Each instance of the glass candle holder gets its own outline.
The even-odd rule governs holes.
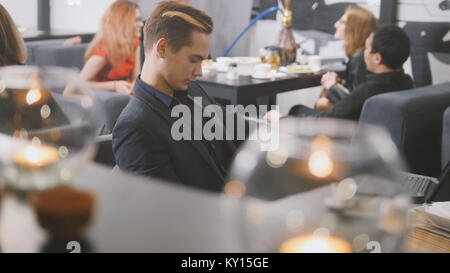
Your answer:
[[[43,190],[61,185],[70,180],[75,172],[88,158],[92,158],[95,154],[95,141],[96,131],[99,126],[97,109],[95,99],[91,92],[79,79],[77,70],[67,68],[55,67],[11,66],[0,68],[0,144],[2,152],[0,163],[3,177],[6,181],[7,187],[19,191]],[[62,96],[64,89],[68,86],[73,90],[70,97]]]
[[[279,134],[271,134],[279,139],[272,150],[263,150],[259,140],[247,141],[240,149],[232,166],[230,177],[224,188],[224,197],[235,204],[233,212],[227,217],[233,217],[235,221],[236,233],[240,234],[241,250],[253,252],[363,252],[379,251],[384,252],[401,251],[400,247],[405,228],[406,211],[409,206],[409,200],[403,192],[399,176],[404,166],[395,146],[386,132],[380,128],[348,121],[328,119],[294,118],[281,120],[279,124]]]

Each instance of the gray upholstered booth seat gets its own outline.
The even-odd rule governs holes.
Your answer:
[[[48,40],[32,41],[26,42],[27,53],[27,57],[26,64],[28,65],[32,65],[36,64],[35,59],[35,51],[39,48],[44,47],[57,45],[62,47],[65,40],[63,39],[51,39],[53,40]]]
[[[34,49],[34,61],[36,65],[47,66],[51,66],[74,67],[80,69],[84,66],[84,54],[88,45],[89,44],[85,43],[71,46],[65,46],[61,44],[45,46]]]
[[[438,177],[441,171],[441,152],[442,126],[443,114],[445,110],[450,104],[450,81],[442,84],[423,87],[405,91],[387,93],[372,97],[365,102],[360,118],[360,122],[364,122],[381,126],[388,130],[393,141],[404,156],[411,169],[411,172],[435,177]]]
[[[99,105],[100,115],[101,115],[100,119],[103,125],[101,134],[110,134],[119,116],[123,109],[129,102],[129,97],[125,95],[113,92],[95,90],[94,93],[97,99]]]
[[[100,163],[104,165],[110,166],[111,168],[115,166],[115,160],[112,148],[112,136],[113,135],[110,134],[106,135],[96,136],[97,149],[97,153],[94,159],[95,162]]]
[[[450,160],[450,107],[448,107],[445,111],[443,116],[443,120],[442,141],[442,160],[441,164],[443,170],[444,168]]]
[[[128,103],[129,97],[125,95],[113,92],[103,91],[93,91],[96,97],[99,105],[100,119],[102,126],[99,132],[100,136],[96,137],[97,149],[98,147],[97,153],[94,159],[95,162],[103,164],[112,167],[115,165],[115,160],[112,148],[112,134],[111,134],[118,117],[123,109]]]
[[[97,137],[96,141],[98,149],[94,161],[112,167],[115,165],[114,155],[112,149],[112,137],[110,133],[112,130],[116,121],[122,110],[125,107],[129,100],[128,96],[111,92],[103,91],[94,91],[99,105],[100,120],[97,126],[103,135]],[[62,95],[53,93],[53,97],[58,105],[72,124],[77,122],[73,119],[78,116],[74,114],[81,109],[79,109],[80,105],[76,99],[64,97]]]

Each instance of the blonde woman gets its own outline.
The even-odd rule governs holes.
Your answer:
[[[13,65],[23,64],[27,57],[25,44],[23,39],[21,35],[7,10],[0,4],[0,66]]]
[[[315,104],[315,109],[321,111],[329,111],[337,101],[351,93],[354,88],[364,81],[367,71],[364,61],[363,53],[365,48],[365,42],[367,38],[377,28],[377,20],[371,12],[363,8],[356,6],[349,6],[346,10],[343,16],[336,22],[334,26],[336,30],[334,37],[337,39],[341,39],[345,40],[345,52],[349,60],[346,66],[346,74],[345,79],[340,79],[336,73],[332,72],[326,73],[321,80],[321,84],[324,89],[320,97]]]
[[[140,38],[143,25],[140,12],[137,4],[126,1],[116,1],[107,10],[102,19],[100,31],[94,37],[87,49],[85,55],[85,64],[80,73],[82,80],[86,81],[91,88],[95,90],[105,90],[130,95],[133,84],[140,72]],[[69,85],[63,93],[69,96],[72,91]]]

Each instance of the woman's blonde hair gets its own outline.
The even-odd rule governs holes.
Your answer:
[[[22,64],[25,62],[27,56],[25,44],[23,39],[15,24],[7,10],[0,3],[0,66]]]
[[[126,1],[116,1],[106,11],[102,18],[100,31],[96,35],[88,47],[85,54],[85,62],[91,57],[94,50],[100,45],[104,46],[108,57],[108,60],[112,65],[114,67],[121,64],[129,57],[134,55],[135,39],[137,38],[136,29],[136,12],[138,9],[138,5],[132,2]]]
[[[347,15],[347,19],[345,23],[345,48],[346,54],[349,58],[358,51],[364,50],[365,46],[365,41],[370,34],[377,29],[377,20],[373,14],[369,11],[361,7],[355,6],[351,6],[346,9],[345,14]]]

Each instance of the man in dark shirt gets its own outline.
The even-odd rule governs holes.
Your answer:
[[[406,33],[400,28],[394,25],[388,25],[380,28],[369,36],[366,41],[364,56],[365,63],[368,71],[372,73],[366,76],[366,81],[355,88],[353,92],[336,103],[330,111],[326,112],[319,112],[305,106],[301,105],[294,106],[290,111],[290,115],[299,116],[321,116],[357,120],[359,119],[364,103],[367,99],[375,95],[388,92],[405,90],[413,88],[414,84],[409,75],[404,74],[402,67],[409,55],[410,51],[410,42]]]
[[[201,11],[189,6],[168,1],[159,3],[148,19],[144,28],[144,37],[145,59],[141,74],[137,79],[130,102],[122,112],[113,130],[113,150],[116,162],[121,170],[145,176],[154,176],[178,183],[214,191],[221,191],[225,183],[226,173],[236,150],[235,142],[217,139],[207,141],[203,138],[177,139],[173,130],[179,119],[172,114],[174,109],[187,109],[193,114],[190,126],[182,130],[195,131],[195,126],[201,126],[203,114],[199,120],[194,119],[195,111],[215,104],[195,82],[195,78],[202,75],[201,66],[202,60],[207,58],[210,47],[209,36],[213,29],[213,23],[210,17]],[[227,127],[219,122],[217,126]],[[201,104],[195,99],[202,98]]]

